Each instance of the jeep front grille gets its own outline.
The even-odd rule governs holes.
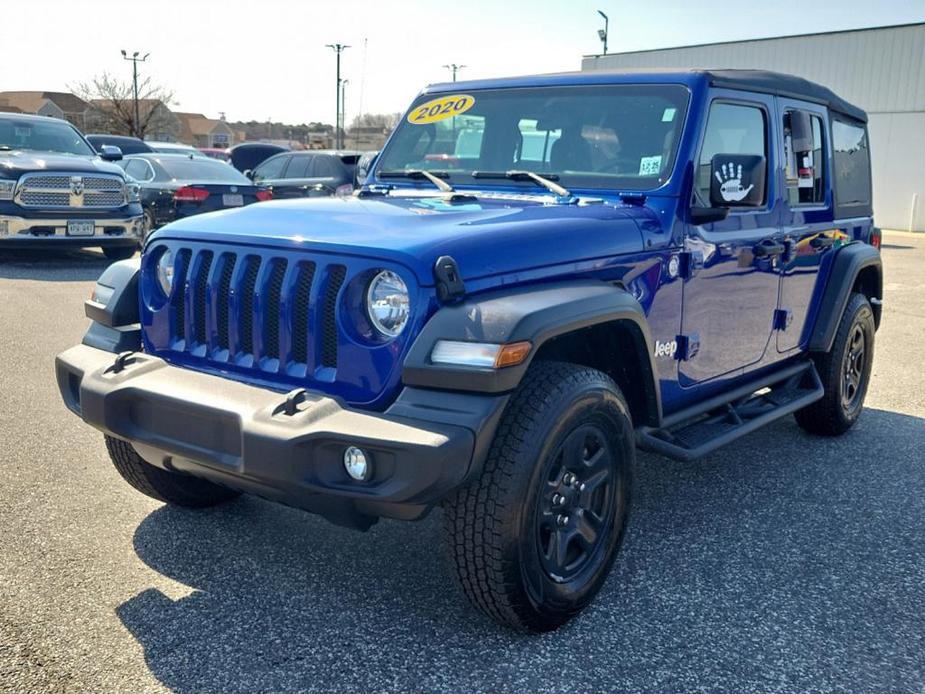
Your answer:
[[[338,347],[337,302],[346,279],[346,267],[342,264],[319,265],[309,260],[290,261],[283,257],[264,256],[249,252],[240,253],[183,248],[176,253],[174,285],[169,303],[173,309],[170,324],[173,348],[215,360],[266,366],[270,371],[280,364],[305,365],[312,361],[316,366],[338,368]],[[312,301],[318,306],[317,320],[312,320]]]
[[[125,204],[124,182],[120,176],[101,174],[87,175],[76,173],[26,173],[20,179],[16,191],[15,200],[20,206],[28,208],[53,208],[70,209],[74,208],[107,209],[119,207]]]

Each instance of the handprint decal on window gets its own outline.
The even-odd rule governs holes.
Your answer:
[[[715,176],[720,184],[720,194],[725,202],[738,202],[744,199],[754,187],[753,183],[746,188],[742,185],[742,178],[743,168],[740,163],[737,167],[734,163],[730,162],[726,164],[722,164],[721,168],[715,172]]]

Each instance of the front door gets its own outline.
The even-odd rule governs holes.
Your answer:
[[[775,112],[773,96],[753,94],[744,99],[742,93],[717,91],[712,102],[695,173],[693,205],[710,206],[710,178],[724,173],[711,171],[715,155],[759,155],[765,158],[764,191],[759,205],[752,207],[732,207],[727,218],[721,221],[688,227],[685,245],[693,260],[684,288],[682,318],[682,345],[687,344],[687,352],[681,352],[680,374],[682,386],[689,386],[728,374],[737,374],[759,364],[766,354],[773,330],[774,315],[778,304],[779,277],[778,262],[784,247],[780,223],[775,162],[776,140],[773,116]],[[745,188],[752,183],[741,181]]]
[[[829,157],[827,119],[824,107],[781,99],[780,110],[784,180],[784,203],[782,207],[782,224],[788,250],[781,262],[780,323],[776,341],[778,352],[789,352],[806,340],[807,319],[823,258],[846,239],[846,235],[833,226],[833,199],[828,182],[831,165]]]

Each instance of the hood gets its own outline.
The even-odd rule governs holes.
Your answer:
[[[495,195],[470,202],[449,202],[439,198],[415,198],[390,196],[281,200],[188,218],[167,225],[150,237],[152,241],[168,238],[210,241],[244,245],[301,246],[316,252],[379,258],[402,264],[414,272],[422,285],[433,285],[433,264],[441,255],[450,255],[456,260],[464,280],[639,251],[644,247],[638,223],[656,218],[647,208],[611,203],[580,205],[549,204],[550,197],[514,195],[503,197]]]
[[[0,177],[7,178],[18,178],[22,173],[42,171],[60,171],[117,174],[124,177],[124,171],[118,166],[112,163],[104,161],[95,156],[83,156],[34,151],[0,151]]]

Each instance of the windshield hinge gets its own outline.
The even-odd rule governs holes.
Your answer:
[[[465,287],[456,262],[451,256],[441,256],[436,262],[433,270],[435,279],[438,299],[442,302],[448,302],[459,298],[465,295]]]

